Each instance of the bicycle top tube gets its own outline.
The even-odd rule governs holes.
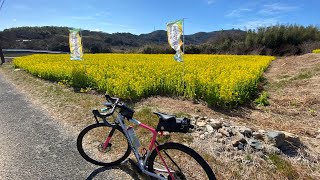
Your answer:
[[[153,148],[156,140],[157,134],[157,133],[156,129],[149,126],[145,124],[144,124],[137,120],[133,118],[132,118],[130,119],[129,120],[129,121],[135,124],[140,126],[141,127],[150,131],[151,131],[152,135],[152,138],[149,145],[148,150],[150,151],[152,150],[152,146]]]

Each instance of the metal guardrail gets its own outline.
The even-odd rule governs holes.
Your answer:
[[[2,50],[5,58],[5,62],[6,62],[12,61],[13,58],[27,55],[38,54],[67,54],[68,52],[57,51],[41,50],[23,49],[4,49]]]

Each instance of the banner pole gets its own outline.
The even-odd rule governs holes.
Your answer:
[[[184,35],[185,21],[184,23],[185,18],[183,18],[183,54],[185,54],[185,35]]]
[[[82,59],[84,62],[84,49],[83,46],[84,48],[83,43],[82,31],[80,27],[80,32],[79,32],[81,40],[81,45],[82,55]]]
[[[185,23],[184,20],[185,22],[185,18],[183,18],[183,57],[185,53],[185,34],[184,36],[185,32],[184,34]],[[183,84],[183,89],[185,92],[185,85],[186,87],[185,82],[185,77],[184,79],[185,73],[185,62],[184,61],[182,62],[183,66],[183,72],[182,76]]]

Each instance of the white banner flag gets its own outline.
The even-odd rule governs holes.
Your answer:
[[[183,20],[178,20],[170,23],[167,23],[167,31],[168,41],[170,45],[176,52],[174,59],[179,62],[183,62],[182,55],[181,47],[183,43],[180,38],[183,32],[182,26]]]

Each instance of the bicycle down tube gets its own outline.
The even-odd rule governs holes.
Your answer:
[[[165,180],[167,179],[155,173],[151,172],[150,172],[144,168],[147,162],[148,157],[149,157],[153,147],[155,148],[161,158],[161,160],[164,164],[167,171],[171,178],[171,179],[175,179],[174,178],[171,171],[169,169],[157,148],[156,144],[155,143],[157,135],[157,131],[153,128],[144,124],[137,120],[133,118],[129,119],[129,121],[139,126],[152,132],[152,138],[149,145],[145,159],[144,158],[144,162],[141,157],[137,151],[138,150],[134,148],[133,143],[128,134],[127,129],[127,128],[124,122],[125,118],[120,114],[119,113],[116,121],[120,124],[120,125],[124,132],[128,140],[134,154],[138,162],[138,165],[142,172],[150,176],[151,176],[155,177],[159,179]],[[110,140],[108,136],[107,141]]]

